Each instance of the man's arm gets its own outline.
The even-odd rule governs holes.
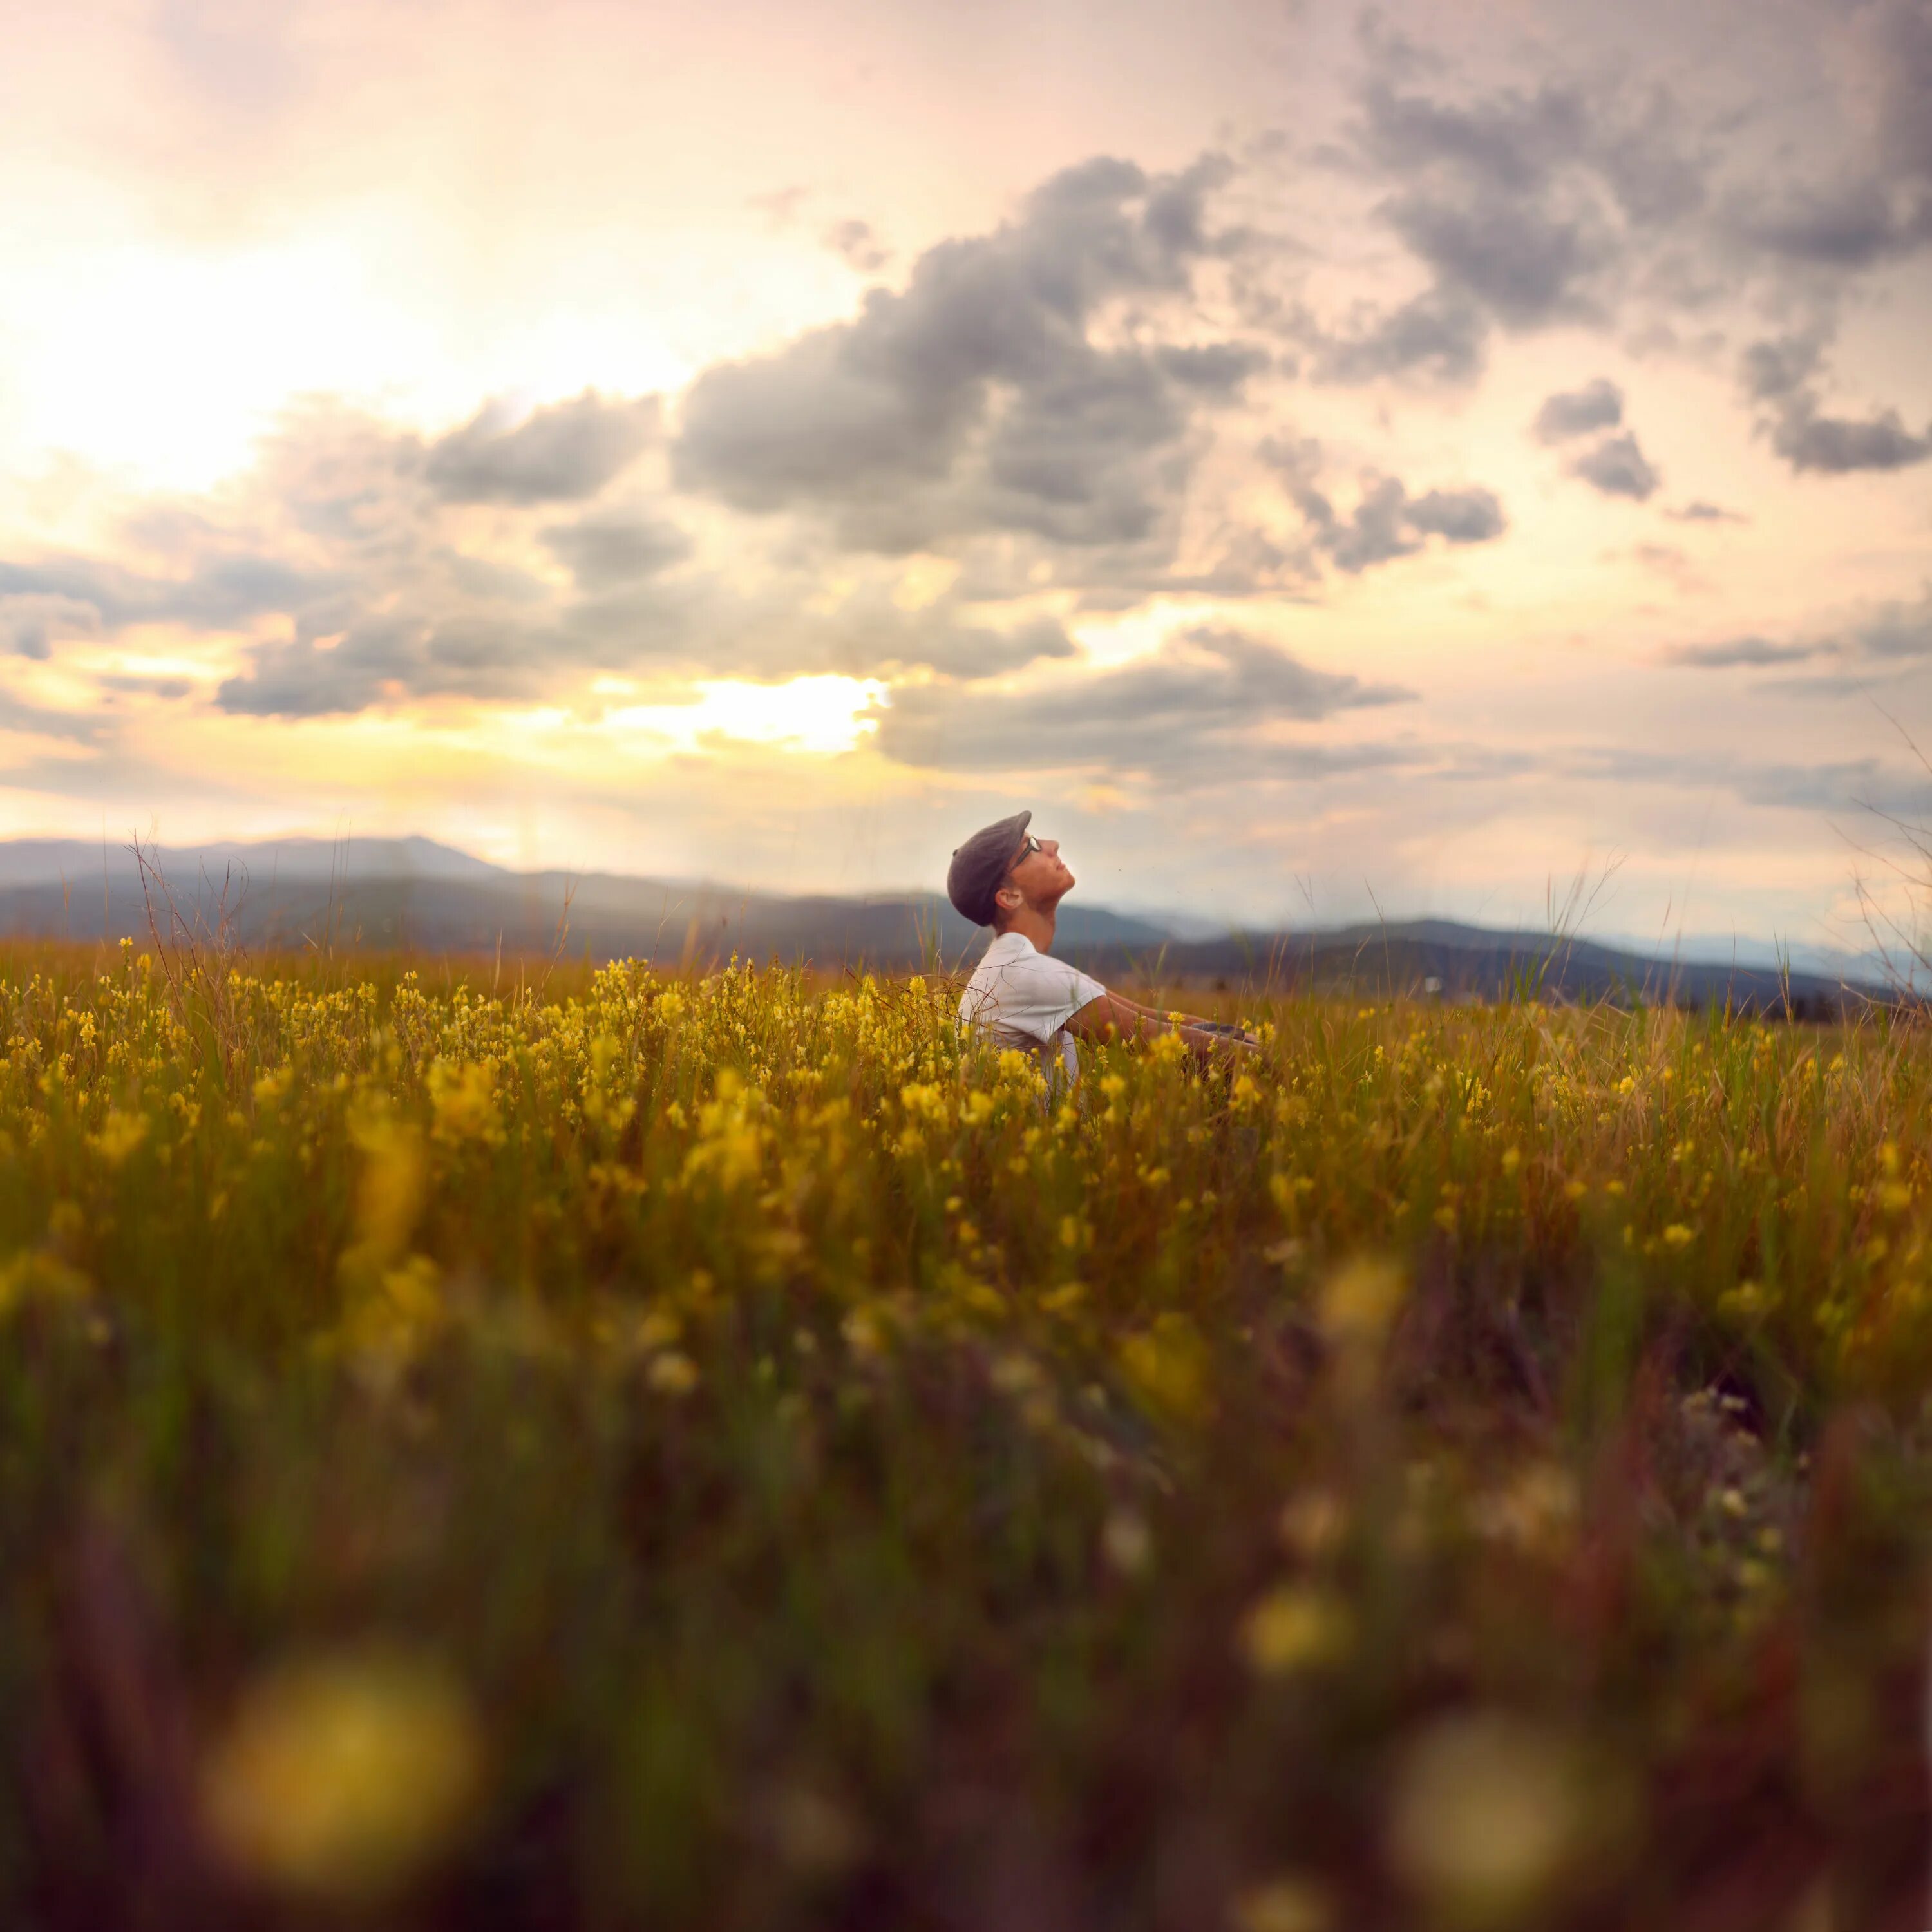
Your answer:
[[[1115,994],[1109,996],[1119,1004],[1130,1007],[1148,1018],[1183,1026],[1200,1027],[1208,1024],[1204,1016],[1149,1008]]]
[[[1172,1024],[1160,1015],[1110,992],[1104,993],[1076,1011],[1066,1024],[1077,1037],[1099,1043],[1117,1040],[1148,1041],[1171,1032],[1178,1034],[1198,1058],[1205,1062],[1233,1058],[1252,1050],[1251,1044],[1244,1037],[1208,1033],[1190,1024]]]

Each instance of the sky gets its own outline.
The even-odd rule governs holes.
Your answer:
[[[498,862],[856,893],[937,886],[964,836],[1022,806],[1063,848],[1091,902],[1258,925],[1430,915],[1534,926],[1580,880],[1606,936],[1861,944],[1862,902],[1914,916],[1912,826],[1931,813],[1932,468],[1932,0],[1406,0],[1372,9],[1315,1],[721,1],[693,10],[588,0],[0,0],[0,836],[431,836]]]

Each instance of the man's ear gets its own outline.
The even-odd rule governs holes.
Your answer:
[[[995,904],[1009,912],[1018,910],[1024,904],[1024,896],[1016,886],[1004,886],[996,890],[994,897]]]

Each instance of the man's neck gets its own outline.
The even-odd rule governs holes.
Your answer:
[[[1042,954],[1050,952],[1054,938],[1058,906],[1042,910],[1027,906],[1015,916],[1004,929],[1006,933],[1016,933],[1025,938]]]

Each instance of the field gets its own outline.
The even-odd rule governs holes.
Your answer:
[[[961,1046],[944,985],[736,968],[703,977],[316,960],[239,963],[130,946],[0,960],[0,1723],[10,1780],[0,1821],[0,1922],[9,1925],[1125,1928],[1919,1928],[1925,1922],[1927,1558],[1931,1540],[1932,1040],[1883,1015],[1834,1030],[1655,1012],[1223,1002],[1264,1032],[1265,1050],[1232,1077],[1164,1051],[1101,1053],[1071,1098],[1048,1096],[1028,1059]]]

